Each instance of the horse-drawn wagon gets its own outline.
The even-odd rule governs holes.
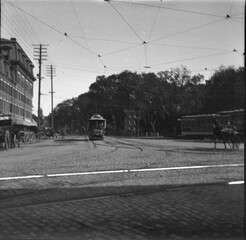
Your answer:
[[[240,142],[244,141],[244,109],[237,109],[235,110],[218,112],[214,114],[189,115],[181,117],[180,122],[181,132],[181,136],[187,138],[213,138],[215,141],[214,147],[216,148],[216,139],[222,139],[226,149],[226,145],[225,142],[227,142],[231,148],[238,147]]]
[[[7,149],[11,147],[13,148],[20,145],[21,141],[23,143],[29,143],[34,141],[36,137],[35,136],[35,131],[37,127],[37,125],[34,121],[28,120],[30,121],[24,121],[15,117],[11,115],[7,115],[1,114],[0,117],[0,148],[4,148]]]

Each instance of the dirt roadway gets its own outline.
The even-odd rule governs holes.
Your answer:
[[[239,150],[231,151],[224,151],[221,143],[218,150],[213,151],[213,144],[211,143],[180,141],[159,139],[127,139],[106,137],[104,141],[97,141],[95,145],[88,141],[85,136],[66,136],[65,140],[60,139],[56,140],[51,139],[38,143],[23,146],[5,151],[0,151],[0,177],[10,177],[36,175],[44,175],[83,172],[104,171],[158,168],[182,167],[215,165],[240,164],[244,164],[244,154],[243,145]],[[138,175],[140,179],[147,177],[146,183],[148,184],[148,176],[159,175],[160,177],[156,179],[158,184],[174,184],[195,183],[243,180],[243,174],[242,167],[228,167],[224,167],[216,168],[184,169],[169,171],[143,172],[136,175],[132,174],[126,177],[123,173],[117,175],[116,182],[124,180],[124,184],[138,184]],[[88,179],[109,178],[109,176],[88,175],[83,178]],[[5,187],[3,181],[0,188]]]
[[[244,153],[243,148],[236,151],[223,151],[223,146],[215,152],[211,148],[213,144],[207,143],[165,140],[105,138],[105,141],[98,141],[95,145],[82,137],[73,137],[55,141],[51,139],[46,141],[0,152],[0,239],[27,239],[64,240],[72,239],[121,240],[140,239],[144,240],[175,239],[220,240],[224,239],[237,240],[243,239],[243,216],[244,196],[243,191],[244,185],[228,185],[232,181],[242,181],[244,177]]]

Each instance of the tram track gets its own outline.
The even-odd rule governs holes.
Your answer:
[[[71,176],[79,175],[84,176],[99,176],[97,179],[91,177],[84,181],[83,179],[73,183],[79,185],[69,185],[73,180],[65,181],[58,179],[54,184],[58,182],[61,183],[52,188],[51,185],[47,188],[33,189],[32,188],[20,190],[19,192],[15,189],[12,193],[10,189],[1,195],[0,202],[0,211],[7,209],[41,206],[52,204],[67,203],[77,201],[86,201],[94,199],[99,199],[113,197],[119,197],[136,196],[142,194],[150,194],[154,191],[158,192],[160,190],[174,189],[180,187],[185,187],[182,185],[174,185],[177,187],[163,184],[159,189],[152,185],[155,189],[150,189],[150,186],[146,185],[141,189],[137,188],[132,189],[130,186],[123,186],[121,181],[129,178],[129,176],[134,176],[138,172],[171,171],[173,172],[181,170],[182,167],[179,167],[173,164],[173,167],[159,168],[161,167],[150,168],[150,165],[142,166],[136,164],[135,166],[127,165],[124,168],[123,165],[117,166],[117,168],[111,167],[117,170],[105,170],[97,171],[94,169],[90,171],[83,169],[83,172],[78,172],[78,168],[74,168],[71,172],[65,172],[54,174],[49,174],[43,175],[41,179],[46,179],[54,177]],[[120,148],[132,150],[135,158],[138,154],[142,159],[143,155],[139,153],[146,149],[147,146],[143,148],[136,144],[132,144],[127,142],[112,138],[106,137],[104,141],[94,141],[86,140],[87,144],[90,144],[91,152],[91,156],[86,155],[85,161],[90,160],[92,155],[93,160],[99,156],[97,160],[105,160],[105,165],[107,158],[106,160],[107,154],[113,151],[118,151]],[[113,185],[111,184],[104,188],[108,184],[99,184],[102,183],[109,183],[112,181],[115,185],[115,181],[119,182],[119,186],[115,187],[115,191],[111,191],[101,192],[109,188]],[[87,194],[88,189],[96,189],[98,193],[94,192]],[[110,177],[112,174],[119,173],[119,178]],[[121,160],[125,157],[122,152],[118,153],[123,155],[117,160]],[[204,166],[205,169],[211,167],[215,168],[217,166],[213,165],[214,166]],[[112,161],[108,164],[112,164],[116,156],[112,156]],[[183,169],[191,169],[193,166],[187,166]],[[150,148],[155,152],[158,148]],[[75,192],[82,192],[76,195]],[[199,169],[203,166],[197,166]],[[30,185],[24,184],[25,187]],[[102,177],[100,176],[109,176],[109,177]],[[125,187],[125,191],[121,190]],[[143,152],[146,154],[147,150]],[[232,167],[228,165],[227,167]],[[53,182],[48,183],[53,184]]]
[[[122,141],[114,139],[107,137],[106,141],[104,138],[104,142],[107,144],[112,144],[112,145],[117,147],[118,148],[124,148],[133,150],[136,149],[140,150],[142,153],[143,149],[143,148],[135,144],[129,143],[124,142],[126,141]],[[115,145],[115,143],[118,144],[120,145]]]

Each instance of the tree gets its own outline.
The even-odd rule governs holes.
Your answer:
[[[244,104],[244,77],[245,69],[243,68],[236,69],[232,66],[226,67],[221,65],[218,70],[217,69],[208,82],[206,89],[207,93],[207,98],[205,110],[208,112],[216,112],[224,110],[232,110],[238,108],[243,108]]]

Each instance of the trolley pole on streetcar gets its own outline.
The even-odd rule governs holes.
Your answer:
[[[49,75],[51,78],[51,93],[50,91],[51,95],[51,127],[53,130],[54,126],[54,122],[53,109],[53,95],[55,92],[53,90],[53,77],[55,76],[55,72],[56,70],[53,65],[50,65],[47,70],[48,77]]]
[[[44,60],[47,60],[47,47],[45,46],[49,46],[46,44],[33,44],[34,48],[34,60],[38,60],[39,68],[39,72],[38,76],[39,80],[38,95],[38,128],[40,129],[41,122],[40,118],[41,118],[40,99],[41,93],[41,66]]]

